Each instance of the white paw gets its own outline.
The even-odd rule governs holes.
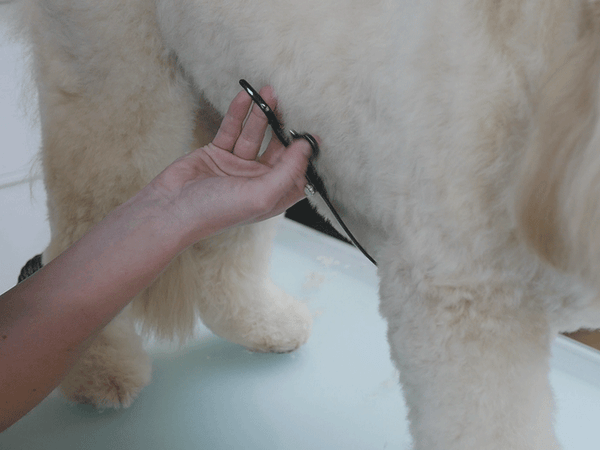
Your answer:
[[[253,295],[240,305],[244,306],[229,310],[229,314],[215,314],[212,318],[203,316],[206,325],[220,336],[230,341],[241,345],[253,351],[283,353],[295,350],[308,340],[312,326],[312,317],[308,308],[305,304],[298,301],[277,287],[269,281],[260,290],[253,286]],[[251,290],[247,289],[246,294]]]
[[[132,331],[128,333],[111,333],[112,330],[105,330],[83,355],[60,385],[60,389],[67,399],[78,403],[91,404],[99,408],[110,407],[118,408],[130,406],[141,390],[150,383],[151,375],[151,361],[142,346],[141,338]]]
[[[283,353],[293,351],[305,343],[309,338],[312,326],[312,318],[308,308],[305,304],[294,301],[289,303],[286,307],[277,311],[277,313],[261,319],[252,324],[250,331],[244,338],[245,342],[241,344],[253,351]]]
[[[142,389],[145,386],[150,382],[150,378],[149,374],[138,374],[108,373],[100,374],[82,371],[76,374],[70,375],[68,379],[60,387],[62,393],[67,399],[77,403],[94,405],[95,407],[102,408],[110,407],[114,408],[125,407],[129,407]]]

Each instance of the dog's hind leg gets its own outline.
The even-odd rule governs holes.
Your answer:
[[[551,334],[544,310],[536,310],[535,302],[523,298],[523,293],[513,286],[465,286],[439,279],[432,272],[426,277],[419,277],[414,268],[406,267],[402,269],[382,261],[381,310],[388,322],[388,334],[392,357],[398,367],[409,412],[408,416],[416,450],[547,450],[559,448],[553,430],[553,401],[548,378]]]

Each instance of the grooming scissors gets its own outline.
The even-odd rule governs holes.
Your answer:
[[[330,210],[353,244],[375,265],[378,265],[372,256],[363,248],[346,225],[334,207],[328,195],[322,179],[315,170],[312,160],[317,157],[320,151],[317,141],[313,136],[307,133],[298,133],[292,130],[288,130],[291,138],[286,135],[282,125],[273,111],[259,94],[245,79],[239,81],[240,84],[265,115],[275,135],[282,144],[287,148],[295,139],[303,139],[307,141],[311,147],[313,152],[307,168],[306,177],[308,183],[305,189],[305,193],[309,196],[317,191]]]

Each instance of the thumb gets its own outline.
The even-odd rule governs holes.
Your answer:
[[[259,183],[263,201],[263,213],[258,220],[260,220],[280,214],[305,197],[304,190],[306,183],[306,171],[312,150],[309,144],[301,139],[293,143],[286,149],[268,174],[264,175]]]
[[[312,149],[309,143],[303,139],[297,139],[287,148],[282,153],[269,175],[272,177],[271,182],[278,187],[280,192],[295,188],[302,191],[306,184],[306,180],[305,176],[309,161],[312,154]]]

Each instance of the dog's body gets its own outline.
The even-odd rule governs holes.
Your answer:
[[[594,154],[599,54],[600,10],[592,0],[461,0],[457,1],[287,0],[29,0],[25,11],[33,46],[43,125],[44,163],[53,239],[43,258],[50,260],[179,155],[211,139],[216,120],[201,95],[222,114],[244,78],[256,86],[273,85],[287,126],[320,135],[324,146],[315,164],[340,212],[358,238],[379,263],[381,311],[388,322],[392,357],[400,370],[416,449],[558,449],[552,429],[552,399],[547,376],[551,340],[558,331],[600,327],[600,309],[594,278],[600,268],[597,247],[598,156]],[[149,364],[130,322],[135,313],[143,318],[148,329],[166,337],[189,335],[197,313],[213,331],[235,342],[260,351],[290,351],[305,342],[311,325],[307,309],[278,290],[267,278],[271,223],[233,230],[196,246],[186,252],[110,326],[62,386],[69,397],[99,404],[127,404],[149,380]]]

